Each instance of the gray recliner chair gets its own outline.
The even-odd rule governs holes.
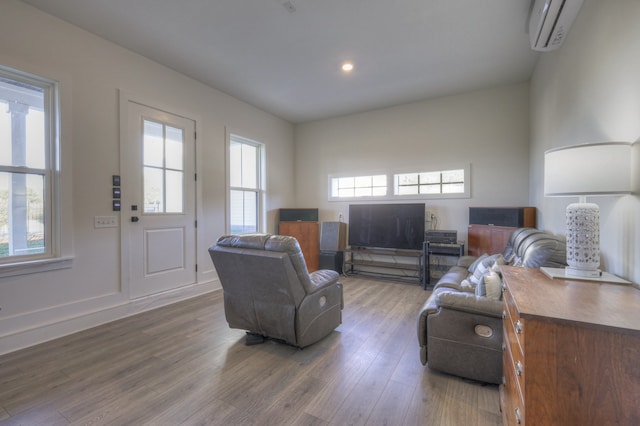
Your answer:
[[[325,337],[341,324],[341,312],[343,308],[342,284],[338,281],[339,273],[329,270],[320,270],[309,273],[298,242],[294,237],[264,234],[226,235],[218,239],[217,243],[208,249],[223,288],[225,315],[230,327],[248,331],[247,344],[259,343],[265,338],[272,338],[302,348],[312,344]]]

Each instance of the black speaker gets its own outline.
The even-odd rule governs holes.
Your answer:
[[[469,224],[489,225],[511,227],[516,227],[533,226],[525,222],[530,222],[526,216],[527,209],[531,209],[532,208],[514,207],[507,207],[503,208],[499,207],[493,208],[481,208],[469,207]]]
[[[281,208],[279,211],[279,222],[294,222],[298,221],[309,222],[318,222],[318,208]]]
[[[344,254],[344,252],[340,251],[321,251],[319,259],[319,269],[326,269],[333,270],[339,273],[342,273]]]
[[[320,232],[320,251],[343,251],[346,246],[346,240],[347,232],[346,223],[342,222],[322,222]]]

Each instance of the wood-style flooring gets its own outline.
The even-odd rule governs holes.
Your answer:
[[[302,350],[270,341],[262,345],[245,346],[243,330],[230,330],[225,320],[221,291],[212,293],[97,327],[0,357],[0,424],[13,425],[252,425],[502,425],[497,386],[483,385],[432,371],[420,364],[416,328],[419,310],[429,294],[416,285],[343,276],[345,306],[342,325],[322,341]]]

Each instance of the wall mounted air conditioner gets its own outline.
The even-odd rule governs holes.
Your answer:
[[[535,0],[531,13],[529,24],[529,33],[532,50],[547,51],[553,50],[559,47],[565,39],[571,25],[577,15],[584,0]]]

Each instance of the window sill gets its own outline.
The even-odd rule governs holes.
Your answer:
[[[23,275],[34,273],[46,272],[48,271],[71,268],[73,260],[73,257],[58,257],[60,258],[41,259],[16,263],[0,265],[0,278]]]

